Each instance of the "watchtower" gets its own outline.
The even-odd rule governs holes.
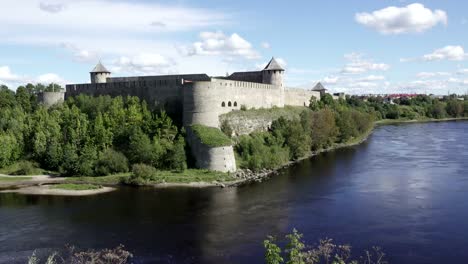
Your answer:
[[[90,73],[91,81],[91,83],[105,83],[107,82],[107,78],[111,76],[111,72],[106,69],[102,64],[103,63],[99,62]]]
[[[278,86],[281,88],[283,87],[283,79],[284,71],[285,71],[280,65],[273,57],[267,65],[262,71],[262,81],[263,83]]]

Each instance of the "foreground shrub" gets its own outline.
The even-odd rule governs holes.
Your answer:
[[[109,175],[111,174],[127,172],[128,170],[128,161],[124,154],[121,153],[109,148],[102,153],[98,159],[95,171],[96,171],[96,175],[103,176]]]
[[[82,251],[77,250],[74,246],[67,246],[65,251],[62,255],[56,252],[46,257],[44,262],[38,257],[34,251],[33,255],[28,259],[28,264],[37,264],[41,263],[54,264],[87,264],[91,263],[96,264],[125,264],[130,263],[130,260],[133,256],[129,251],[125,250],[124,245],[120,245],[113,249],[94,250]]]
[[[324,239],[319,241],[318,245],[310,246],[305,245],[301,238],[304,236],[294,229],[292,233],[286,236],[287,243],[284,249],[276,244],[276,239],[270,236],[264,241],[265,255],[265,260],[267,264],[279,264],[283,263],[292,264],[317,264],[321,263],[346,264],[384,264],[388,263],[385,259],[385,255],[379,247],[373,247],[371,251],[366,250],[364,255],[355,260],[352,260],[351,247],[350,245],[338,245],[334,244],[332,239]]]
[[[125,179],[124,183],[132,185],[144,185],[151,181],[155,176],[156,174],[156,170],[154,167],[144,164],[134,164],[132,168],[132,173],[130,177],[126,179]]]

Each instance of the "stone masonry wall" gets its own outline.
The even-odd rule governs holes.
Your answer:
[[[61,103],[64,102],[65,94],[64,92],[43,92],[38,95],[39,104],[40,103],[41,103],[47,107],[49,107],[55,104]]]
[[[320,92],[294,88],[287,88],[285,91],[285,105],[298,106],[309,106],[310,100],[312,96],[316,97],[317,100],[320,100]]]
[[[192,154],[196,159],[196,165],[198,168],[224,172],[236,172],[236,164],[233,147],[232,146],[214,147],[210,147],[202,143],[200,139],[191,131],[189,127],[187,129],[187,135],[186,139],[190,147]]]

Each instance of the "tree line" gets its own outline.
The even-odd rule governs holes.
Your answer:
[[[311,153],[332,147],[337,144],[345,144],[361,138],[371,130],[375,121],[383,119],[422,119],[433,118],[437,119],[453,117],[453,118],[468,117],[468,100],[461,100],[455,96],[449,96],[439,99],[424,95],[420,95],[411,99],[404,98],[395,100],[391,103],[386,101],[383,97],[362,98],[357,96],[350,96],[336,100],[329,94],[325,94],[319,101],[312,97],[308,109],[303,111],[298,118],[290,120],[283,118],[273,121],[269,131],[263,132],[255,132],[249,135],[243,135],[236,139],[237,143],[235,148],[238,164],[241,168],[246,168],[254,170],[259,170],[265,168],[273,169],[285,164],[290,161],[305,157]],[[230,127],[224,130],[230,135]]]
[[[68,99],[62,104],[47,108],[37,103],[36,96],[38,90],[20,87],[14,92],[5,87],[0,87],[0,144],[2,148],[0,152],[0,168],[7,166],[21,160],[26,160],[38,163],[41,168],[58,172],[62,175],[105,175],[127,171],[132,164],[144,163],[159,169],[176,170],[184,170],[186,166],[186,159],[184,131],[178,128],[164,111],[151,111],[145,101],[141,101],[136,97],[118,97],[112,98],[108,96],[92,97],[83,95]]]

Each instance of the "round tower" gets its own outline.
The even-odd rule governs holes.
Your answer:
[[[283,81],[284,71],[285,71],[280,65],[273,57],[267,65],[262,71],[262,82],[266,84],[269,84],[281,87],[283,87]]]
[[[92,84],[97,83],[105,83],[107,82],[107,78],[111,77],[111,72],[106,69],[102,64],[103,63],[99,62],[90,73],[91,81]]]

